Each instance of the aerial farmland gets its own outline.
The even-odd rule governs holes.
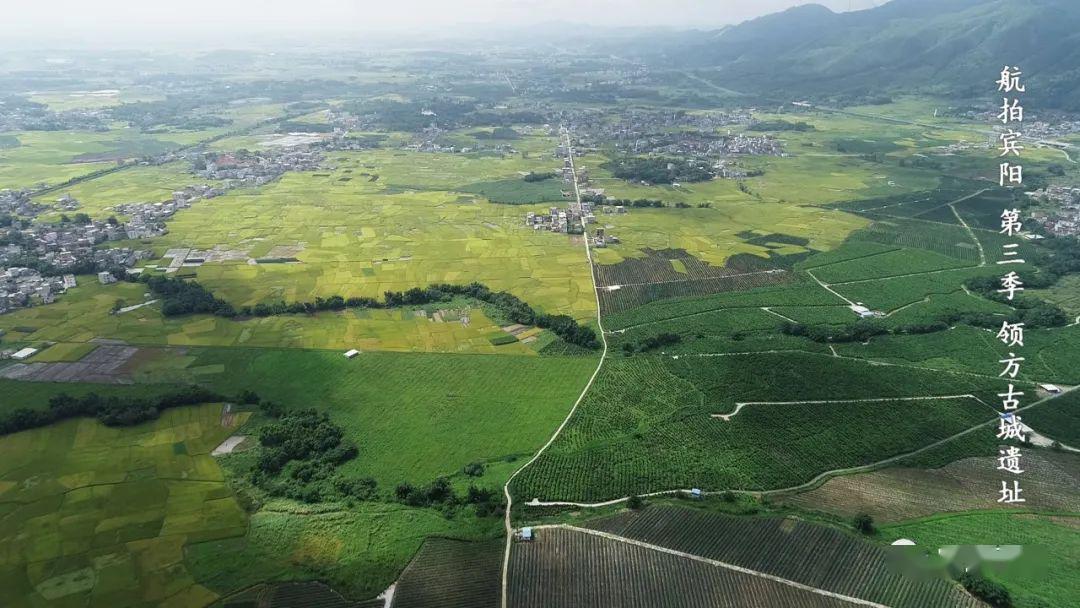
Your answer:
[[[894,0],[885,7],[842,12],[802,7],[714,32],[678,29],[679,37],[609,29],[526,28],[471,38],[321,38],[312,46],[252,40],[250,47],[140,45],[144,51],[15,48],[0,57],[0,535],[0,607],[397,608],[727,607],[1066,608],[1080,603],[1075,565],[1080,511],[1080,184],[1080,112],[1046,79],[1040,119],[1024,139],[1024,184],[1000,184],[990,90],[941,67],[941,81],[903,90],[870,78],[862,67],[823,66],[817,80],[789,72],[847,44],[880,72],[905,69],[875,50],[894,43],[856,25],[942,37],[943,22],[892,14],[915,0]],[[817,17],[830,46],[775,58],[791,41],[774,26]],[[975,9],[950,7],[940,14],[950,24],[985,18]],[[989,1],[969,2],[1006,21],[1021,18]]]

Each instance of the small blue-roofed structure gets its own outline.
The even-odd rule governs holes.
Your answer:
[[[521,540],[526,541],[532,541],[534,537],[533,534],[533,529],[530,527],[526,527],[521,529]]]
[[[701,498],[702,494],[702,490],[699,488],[695,488],[691,489],[690,493],[693,498]]]

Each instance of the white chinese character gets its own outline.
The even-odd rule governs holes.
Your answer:
[[[1013,300],[1016,293],[1024,290],[1023,284],[1016,272],[1011,272],[1001,278],[1002,289],[996,290],[1000,293],[1006,293],[1009,301]]]
[[[1013,99],[1011,106],[1008,98],[1003,98],[1002,112],[997,117],[1005,124],[1012,121],[1023,122],[1023,108],[1019,103],[1019,99]]]
[[[1021,403],[1017,397],[1025,395],[1024,393],[1019,391],[1015,391],[1014,385],[1010,382],[1007,393],[998,393],[997,396],[1002,398],[1003,409],[1008,410],[1014,410],[1018,408]]]
[[[1009,354],[1009,358],[999,360],[999,363],[1005,364],[1005,369],[998,375],[1001,377],[1007,375],[1011,378],[1015,378],[1020,370],[1020,362],[1024,361],[1025,357],[1017,357],[1014,353],[1010,352]]]
[[[1021,454],[1020,449],[1015,447],[1009,447],[1005,450],[999,450],[1000,457],[998,458],[999,462],[998,469],[1016,474],[1020,474],[1024,472],[1019,466]]]
[[[1014,414],[1008,413],[1006,414],[1001,414],[999,420],[999,430],[996,436],[999,439],[1016,439],[1022,442],[1026,440],[1023,434],[1023,426],[1020,422],[1022,418]]]
[[[999,157],[1003,157],[1011,153],[1016,156],[1020,156],[1020,152],[1025,146],[1019,145],[1021,133],[1014,131],[1011,128],[1008,132],[1002,133],[998,136],[1001,144]]]
[[[1024,329],[1025,324],[1023,322],[1011,323],[1005,320],[996,337],[1008,346],[1024,346]]]
[[[1021,264],[1025,263],[1025,260],[1018,258],[1014,258],[1020,253],[1018,252],[1019,244],[1004,244],[1002,253],[1004,257],[1011,258],[997,261],[996,264],[1000,265],[1009,264]]]
[[[1000,233],[1005,234],[1009,236],[1013,236],[1019,232],[1023,225],[1020,221],[1020,211],[1017,209],[1005,209],[1001,215],[1001,228]]]
[[[1027,501],[1019,497],[1022,490],[1019,486],[1018,480],[1013,480],[1013,486],[1011,489],[1006,481],[1002,481],[1001,497],[998,500],[999,503],[1022,503]]]
[[[1021,185],[1023,180],[1022,165],[1012,165],[1007,162],[1000,165],[999,181],[999,185],[1004,187],[1007,183]]]
[[[999,80],[997,82],[999,87],[998,91],[1009,92],[1017,91],[1018,92],[1025,92],[1025,86],[1020,83],[1020,77],[1023,73],[1017,68],[1013,68],[1006,66],[1002,69]]]

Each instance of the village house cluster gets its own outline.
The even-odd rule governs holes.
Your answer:
[[[23,217],[33,217],[47,209],[45,206],[33,202],[31,198],[31,192],[26,190],[18,190],[4,189],[0,191],[0,214],[15,215]]]
[[[9,267],[0,272],[0,314],[19,308],[40,304],[48,304],[53,302],[58,294],[65,292],[68,288],[77,286],[74,275],[53,276],[49,277],[44,276],[34,269],[22,267]]]
[[[1057,236],[1080,236],[1080,187],[1076,187],[1057,185],[1051,185],[1043,189],[1028,193],[1031,197],[1054,209],[1047,211],[1035,211],[1031,213],[1032,219],[1040,223],[1047,232]]]
[[[0,132],[37,131],[65,131],[69,130],[105,132],[109,130],[107,113],[101,110],[83,108],[59,111],[50,110],[46,105],[18,98],[0,99]]]
[[[194,173],[203,178],[224,181],[227,188],[242,186],[261,186],[279,177],[289,171],[311,171],[319,168],[324,158],[322,152],[305,147],[295,147],[278,150],[228,153],[215,155],[208,159],[198,155],[194,160]]]
[[[118,205],[113,209],[118,213],[129,216],[130,220],[122,225],[126,238],[131,239],[139,239],[148,238],[165,234],[167,230],[164,221],[172,216],[178,210],[190,207],[192,203],[202,199],[209,199],[219,196],[225,192],[224,188],[201,184],[190,185],[180,190],[173,192],[171,199],[155,203],[130,203]]]

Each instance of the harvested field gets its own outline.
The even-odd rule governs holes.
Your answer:
[[[139,349],[135,347],[119,345],[108,345],[102,344],[79,360],[72,362],[57,362],[14,364],[0,370],[0,377],[10,379],[44,382],[86,382],[124,384],[131,383],[132,379],[124,368],[131,358],[135,356]]]
[[[833,478],[819,488],[784,499],[783,504],[849,517],[865,512],[878,521],[890,522],[923,517],[942,512],[953,512],[980,509],[1013,508],[1017,506],[998,503],[998,490],[1003,473],[997,471],[997,458],[979,457],[960,460],[939,469],[892,468],[874,472]],[[1022,507],[1038,510],[1080,512],[1080,455],[1027,448],[1022,450],[1024,498],[1028,501]]]

